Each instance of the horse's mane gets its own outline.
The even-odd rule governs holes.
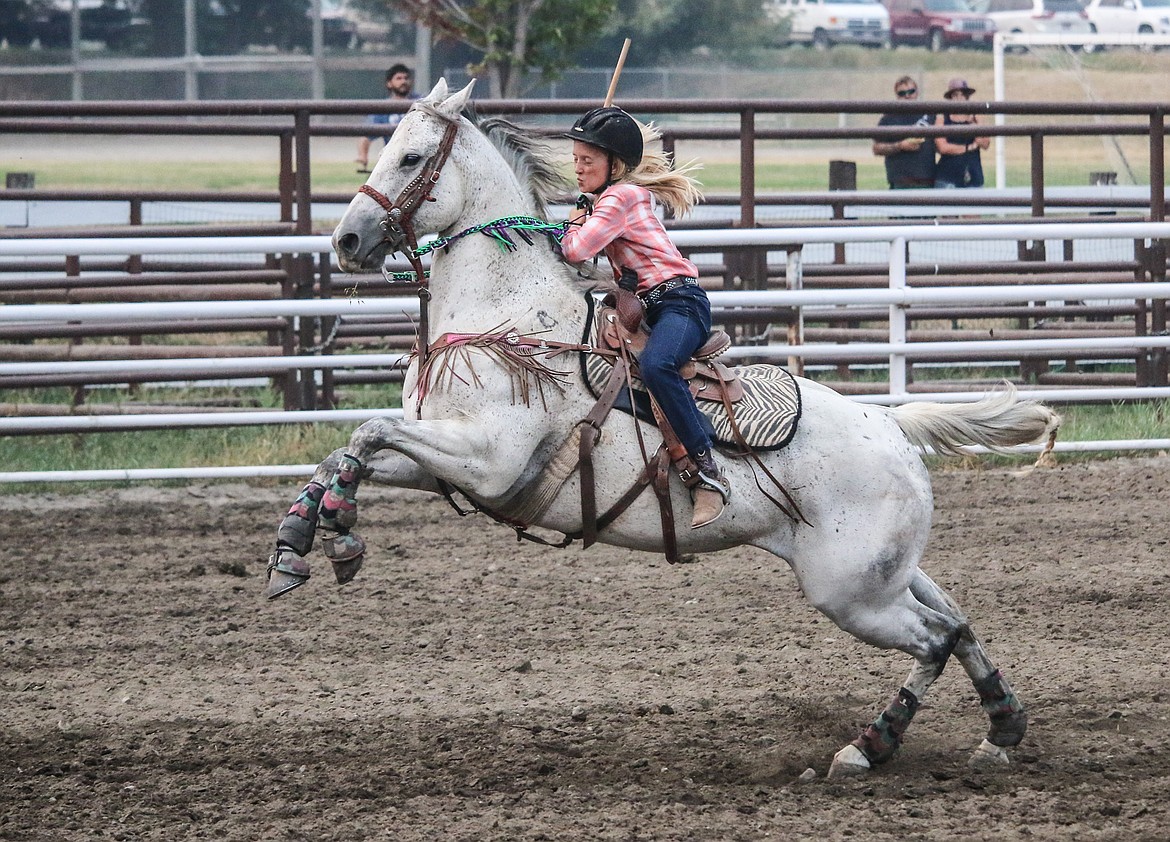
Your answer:
[[[554,161],[555,153],[544,137],[502,118],[494,117],[481,119],[473,113],[467,113],[466,117],[477,127],[500,153],[516,175],[520,183],[531,195],[537,216],[544,217],[549,204],[565,198],[571,191],[571,186],[563,171]]]
[[[499,117],[481,117],[468,107],[461,115],[481,132],[501,155],[533,202],[535,216],[547,218],[549,204],[563,201],[574,193],[574,186],[555,161],[555,152],[544,136]],[[596,267],[588,264],[574,269],[567,264],[562,264],[566,278],[584,290],[612,284],[612,279],[607,272],[599,272]],[[449,119],[428,103],[418,101],[413,107],[444,120]]]

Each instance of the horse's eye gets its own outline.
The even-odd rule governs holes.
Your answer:
[[[414,153],[408,153],[402,158],[401,165],[403,167],[412,167],[417,165],[421,160],[421,156]]]

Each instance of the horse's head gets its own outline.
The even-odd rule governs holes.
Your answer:
[[[457,141],[461,126],[471,126],[461,115],[469,100],[474,81],[458,92],[450,93],[444,79],[440,79],[429,94],[415,103],[395,130],[361,192],[353,199],[334,232],[332,240],[341,268],[347,272],[378,270],[388,254],[412,248],[416,236],[443,230],[455,223],[464,205],[462,180],[458,168],[446,166]]]

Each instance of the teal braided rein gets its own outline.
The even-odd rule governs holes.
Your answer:
[[[509,230],[514,231],[526,243],[530,245],[534,243],[533,234],[545,235],[554,244],[559,245],[565,233],[568,223],[552,223],[534,217],[522,216],[513,216],[501,218],[474,226],[449,237],[440,237],[414,250],[414,257],[421,257],[440,249],[444,249],[466,236],[481,233],[497,241],[502,250],[509,252],[514,251],[519,247],[509,234]],[[419,279],[414,271],[387,272],[383,269],[383,276],[389,282],[415,282]],[[424,277],[429,278],[430,272],[426,271]]]
[[[546,235],[554,244],[559,244],[565,233],[567,223],[552,223],[533,217],[519,216],[501,218],[474,226],[449,237],[440,237],[429,243],[416,249],[414,253],[417,258],[446,247],[471,234],[482,233],[496,240],[502,250],[510,252],[515,250],[519,247],[509,234],[509,230],[513,231],[526,243],[530,245],[534,242],[532,234]]]

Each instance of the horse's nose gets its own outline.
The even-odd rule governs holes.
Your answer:
[[[347,232],[336,238],[335,247],[339,255],[351,259],[356,259],[360,245],[360,237],[356,232]]]

